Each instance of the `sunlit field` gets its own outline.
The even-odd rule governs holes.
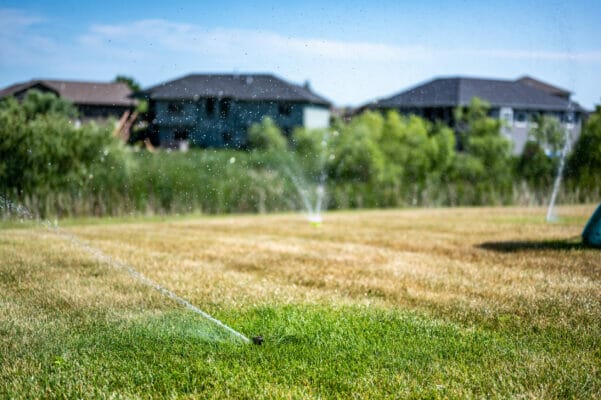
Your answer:
[[[0,397],[205,398],[409,398],[601,398],[601,250],[582,247],[579,236],[595,205],[558,207],[559,222],[546,224],[544,208],[470,208],[337,212],[326,214],[322,226],[310,225],[302,215],[192,217],[72,220],[63,222],[62,234],[30,223],[6,222],[0,232]],[[263,335],[264,345],[245,344],[107,262],[97,259],[82,246],[83,242],[132,267],[247,336]],[[64,231],[78,238],[70,241]]]

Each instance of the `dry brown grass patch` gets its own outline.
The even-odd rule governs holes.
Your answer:
[[[152,279],[198,304],[233,305],[300,302],[336,303],[374,301],[392,307],[415,307],[425,309],[465,308],[484,313],[511,312],[544,324],[547,319],[543,310],[548,304],[559,308],[556,323],[591,313],[601,314],[601,259],[599,251],[578,247],[577,238],[593,206],[560,207],[559,214],[568,218],[563,224],[544,223],[544,208],[497,208],[437,209],[343,212],[328,214],[322,228],[314,228],[299,215],[236,216],[158,223],[131,223],[72,227],[68,230],[106,253],[129,264]],[[0,241],[3,252],[3,274],[15,274],[9,291],[36,291],[38,306],[125,309],[129,307],[165,307],[165,301],[121,272],[100,264],[76,245],[42,229],[0,231]]]

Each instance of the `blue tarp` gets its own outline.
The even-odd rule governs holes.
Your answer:
[[[582,234],[583,242],[587,245],[601,248],[601,204],[600,204],[589,220]]]

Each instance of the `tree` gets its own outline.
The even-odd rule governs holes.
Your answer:
[[[78,128],[69,120],[74,114],[73,106],[53,94],[30,91],[21,104],[12,97],[0,102],[0,192],[4,197],[19,201],[29,201],[37,214],[42,215],[49,211],[60,212],[49,204],[48,199],[61,197],[56,193],[76,193],[81,190],[87,190],[104,195],[107,191],[108,186],[115,187],[126,184],[127,179],[117,178],[127,173],[128,153],[122,143],[111,135],[109,128],[87,123]],[[106,179],[98,179],[102,174],[106,174]]]
[[[567,176],[571,186],[575,191],[577,188],[580,194],[581,200],[597,200],[601,194],[601,106],[597,106],[595,112],[592,113],[584,126],[581,134],[567,163]]]
[[[115,83],[124,83],[131,89],[134,94],[140,92],[142,88],[139,82],[132,77],[127,76],[123,75],[117,75],[114,80]],[[141,115],[145,114],[148,110],[148,101],[145,99],[138,99],[138,103],[136,109],[137,113]]]
[[[280,129],[270,117],[264,117],[261,122],[252,124],[248,130],[248,138],[249,146],[253,149],[268,151],[286,151],[288,144],[287,140]]]
[[[474,97],[467,108],[459,108],[454,112],[459,132],[459,136],[464,152],[458,156],[453,170],[453,179],[463,185],[474,185],[473,194],[474,198],[470,201],[477,204],[506,203],[510,201],[513,187],[512,170],[511,142],[500,134],[501,122],[488,116],[489,103]]]
[[[539,115],[534,120],[535,123],[530,131],[530,140],[538,144],[543,150],[543,151],[551,156],[559,156],[564,148],[566,136],[565,131],[557,117],[546,115]]]
[[[438,181],[448,167],[455,152],[455,142],[453,132],[448,128],[433,124],[426,120],[417,116],[402,117],[395,111],[389,111],[386,115],[380,142],[380,146],[386,157],[386,177],[394,184],[401,184],[405,189],[406,194],[410,196],[412,203],[424,201],[421,197],[425,189],[431,182]]]
[[[114,80],[114,82],[119,83],[125,83],[133,92],[137,92],[141,91],[141,85],[132,77],[127,76],[123,75],[117,75]]]
[[[385,158],[379,145],[383,124],[383,117],[378,113],[368,111],[352,119],[349,123],[339,126],[338,134],[332,136],[332,152],[329,165],[330,176],[343,181],[366,182],[374,182],[383,180],[385,169]]]
[[[545,192],[549,190],[557,173],[559,162],[565,143],[565,132],[557,118],[545,115],[540,115],[534,120],[535,124],[530,131],[530,137],[526,144],[522,153],[517,161],[516,170],[517,176],[524,180],[534,191],[541,202]]]
[[[76,118],[78,114],[76,107],[68,101],[56,96],[53,92],[42,92],[38,90],[29,90],[19,106],[16,102],[5,102],[2,108],[11,108],[15,111],[18,110],[24,113],[25,118],[29,121],[41,115],[49,115],[60,116],[68,118]]]
[[[331,139],[339,133],[336,130],[330,131],[330,129],[309,129],[302,127],[298,127],[293,131],[292,140],[297,160],[308,177],[320,179],[324,178],[328,161],[333,154],[331,149],[332,143]]]

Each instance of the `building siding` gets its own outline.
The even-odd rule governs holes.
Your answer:
[[[580,112],[574,112],[574,121],[571,123],[566,122],[566,112],[563,111],[557,112],[523,109],[514,109],[510,107],[495,107],[490,109],[489,116],[496,119],[502,119],[505,123],[501,130],[502,134],[512,141],[512,151],[514,155],[518,155],[522,153],[530,134],[531,129],[535,127],[534,117],[539,114],[554,117],[559,119],[564,130],[568,128],[570,132],[571,144],[573,145],[579,137],[581,130],[581,120],[582,116]],[[416,115],[433,122],[441,121],[454,128],[455,124],[452,107],[429,107],[425,108],[403,108],[393,109],[404,115]],[[509,118],[502,118],[504,115]],[[384,111],[389,109],[380,109]]]
[[[534,120],[535,115],[539,114],[556,118],[559,120],[562,128],[569,131],[572,146],[580,136],[581,128],[581,117],[580,113],[574,113],[574,121],[570,123],[566,122],[565,112],[548,112],[527,110],[513,109],[504,107],[502,111],[507,111],[511,110],[512,119],[504,120],[504,125],[501,130],[503,134],[511,140],[513,144],[513,154],[517,155],[522,154],[524,148],[530,136],[530,131],[536,127]],[[498,108],[491,110],[491,116],[498,119],[501,113]],[[524,121],[517,121],[516,116],[523,113]]]
[[[304,126],[311,128],[328,126],[324,122],[329,122],[329,111],[327,107],[311,105],[306,103],[266,101],[240,101],[233,99],[201,98],[195,101],[159,100],[154,102],[155,119],[154,124],[156,125],[161,146],[176,147],[181,140],[188,140],[191,145],[202,147],[223,147],[242,148],[247,145],[247,130],[254,123],[260,122],[264,117],[270,117],[288,136],[295,127]],[[322,119],[306,121],[305,114],[306,109],[320,110]],[[322,118],[327,114],[327,119]]]

